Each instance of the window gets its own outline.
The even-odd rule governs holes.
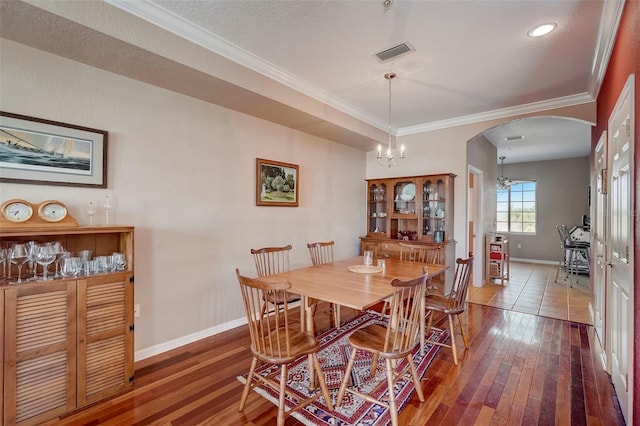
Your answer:
[[[497,232],[523,233],[536,233],[536,181],[520,181],[517,183],[513,184],[506,189],[497,188]]]

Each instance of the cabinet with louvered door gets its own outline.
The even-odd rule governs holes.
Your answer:
[[[130,281],[131,273],[116,273],[77,280],[78,309],[77,344],[77,390],[79,406],[94,402],[125,389],[133,379],[133,285]]]
[[[5,425],[35,425],[76,408],[76,281],[63,281],[23,284],[4,290],[4,402],[3,420]]]

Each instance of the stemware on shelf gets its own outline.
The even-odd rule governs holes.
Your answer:
[[[37,277],[37,270],[36,266],[37,264],[35,258],[37,243],[36,241],[28,241],[24,244],[26,244],[28,260],[28,264],[27,277],[25,278],[30,278],[35,280]]]
[[[59,269],[59,265],[60,261],[63,257],[69,257],[71,252],[66,251],[60,241],[55,241],[52,245],[55,256],[55,273],[54,278],[60,278],[61,276]]]
[[[22,283],[21,273],[22,267],[29,259],[29,255],[27,245],[22,243],[15,243],[10,248],[10,259],[11,263],[17,265],[18,271],[17,283]]]
[[[80,258],[76,257],[65,257],[61,259],[60,272],[63,277],[74,277],[78,275],[80,271]]]
[[[56,258],[56,254],[54,251],[54,246],[50,243],[44,243],[46,244],[41,244],[36,247],[35,256],[36,263],[42,266],[43,270],[43,275],[42,280],[45,281],[52,279],[48,275],[48,268],[51,263],[53,263]]]

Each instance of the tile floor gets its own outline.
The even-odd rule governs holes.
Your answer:
[[[498,280],[480,287],[470,287],[469,292],[469,302],[502,308],[514,311],[588,324],[592,324],[588,309],[589,299],[589,276],[579,274],[577,283],[573,282],[571,287],[564,279],[562,271],[559,276],[558,283],[554,282],[556,274],[556,265],[523,263],[511,261],[510,279],[502,286]]]

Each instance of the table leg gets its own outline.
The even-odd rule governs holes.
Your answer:
[[[306,316],[306,330],[310,335],[315,336],[315,326],[313,318],[313,314],[314,310],[312,305],[309,304],[310,300],[307,296],[303,296],[302,299],[303,306]],[[308,368],[309,376],[309,389],[316,389],[316,374],[315,369],[313,365],[313,356],[308,354],[308,360],[309,364]]]

